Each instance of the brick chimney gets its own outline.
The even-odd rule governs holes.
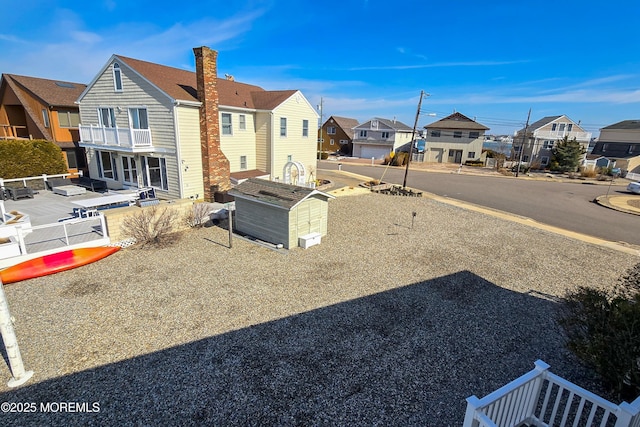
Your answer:
[[[198,99],[202,104],[200,108],[200,126],[204,192],[204,199],[209,202],[214,201],[214,195],[216,191],[227,191],[230,187],[230,168],[228,160],[221,150],[220,143],[219,104],[217,86],[217,52],[205,46],[192,49],[195,55]]]

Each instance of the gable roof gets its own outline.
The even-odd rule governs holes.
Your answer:
[[[25,90],[45,104],[49,107],[65,107],[78,108],[75,102],[80,94],[85,90],[86,84],[31,77],[9,74],[2,74],[2,80],[4,81],[15,90],[17,84],[23,90]]]
[[[640,130],[640,120],[635,119],[637,120],[625,120],[602,128],[602,130],[609,129],[614,130],[612,129],[629,130]]]
[[[107,64],[107,66],[114,62],[119,62],[125,64],[165,93],[175,101],[199,102],[197,94],[197,78],[195,72],[118,55],[114,55]],[[298,91],[297,90],[267,91],[258,86],[221,78],[217,78],[217,88],[220,106],[270,110],[276,107]]]
[[[396,131],[405,131],[412,132],[413,128],[408,126],[400,121],[384,119],[384,118],[375,117],[363,123],[354,127],[360,127],[368,125],[371,121],[376,120],[390,128]],[[366,127],[366,129],[370,129],[370,127]]]
[[[322,192],[315,189],[265,180],[257,178],[250,178],[237,186],[227,193],[237,198],[246,199],[284,209],[289,210],[293,209],[304,200],[315,195],[319,195],[327,199],[332,199],[336,197]]]
[[[442,119],[425,126],[423,128],[429,129],[433,128],[444,129],[467,129],[488,130],[489,128],[481,124],[458,112],[456,112]]]

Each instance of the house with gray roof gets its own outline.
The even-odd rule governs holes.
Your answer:
[[[424,161],[429,162],[462,164],[466,161],[472,161],[480,159],[483,144],[485,137],[485,133],[489,128],[481,124],[458,112],[456,112],[442,119],[425,126],[426,131],[424,153]]]
[[[376,117],[364,123],[354,127],[353,152],[353,157],[366,158],[383,159],[403,145],[408,143],[412,140],[413,130],[414,129],[399,121]]]
[[[520,158],[520,150],[522,150],[522,161],[528,163],[533,166],[543,168],[550,164],[552,150],[559,140],[563,140],[566,136],[568,140],[576,139],[584,149],[586,154],[591,138],[591,133],[584,130],[579,123],[572,120],[565,115],[559,115],[544,117],[517,131],[513,141],[512,150],[512,157],[516,159]]]
[[[217,75],[217,52],[206,47],[194,48],[196,73],[114,54],[102,68],[79,97],[81,146],[87,148],[90,176],[104,180],[113,189],[142,186],[155,188],[160,198],[202,198],[213,201],[215,194],[226,191],[234,184],[251,177],[282,178],[285,164],[295,162],[309,169],[315,168],[317,144],[315,136],[318,114],[299,90],[267,91],[260,87],[237,81],[229,75],[219,79]]]
[[[0,139],[41,139],[50,141],[60,147],[63,153],[69,172],[86,171],[85,150],[79,146],[79,115],[78,106],[74,103],[78,97],[86,88],[85,84],[9,74],[2,74],[0,82]]]
[[[600,130],[600,135],[596,144],[591,155],[605,157],[613,162],[613,166],[617,167],[629,174],[640,174],[640,119],[634,120],[625,120],[605,127]]]

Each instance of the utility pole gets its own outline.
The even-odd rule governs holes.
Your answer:
[[[531,111],[531,107],[529,110],[527,119],[525,127],[523,139],[522,144],[520,148],[520,150],[518,162],[518,166],[516,170],[516,175],[514,176],[518,177],[519,175],[522,160],[524,148],[524,145],[527,138],[528,128],[530,117]]]
[[[319,105],[320,117],[320,135],[318,143],[318,153],[317,157],[319,161],[321,158],[322,146],[323,140],[322,142],[323,132],[323,99],[321,96],[321,100]]]
[[[425,93],[422,89],[421,91],[419,101],[416,114],[413,130],[412,136],[410,144],[409,155],[407,161],[404,177],[403,184],[403,189],[405,189],[407,181],[407,176],[412,155],[415,136],[420,113],[422,100]]]

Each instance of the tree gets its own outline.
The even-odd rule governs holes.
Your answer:
[[[559,170],[563,172],[574,172],[578,169],[581,160],[586,151],[581,144],[577,141],[575,137],[571,140],[569,140],[566,134],[563,139],[559,140],[552,150],[551,167],[552,170]]]

